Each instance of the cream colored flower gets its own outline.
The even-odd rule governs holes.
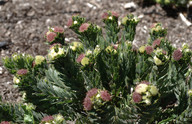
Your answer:
[[[135,92],[139,93],[140,94],[145,93],[147,91],[148,85],[146,84],[140,84],[136,86]]]
[[[56,53],[54,48],[52,49],[51,50],[48,55],[48,57],[50,60],[54,60],[57,56],[65,54],[64,53],[64,52],[63,48],[58,48],[58,53],[57,51]]]
[[[35,58],[35,65],[40,65],[44,60],[45,62],[45,58],[43,56],[39,55],[38,54]]]
[[[13,78],[13,83],[15,84],[19,84],[20,82],[20,81],[15,75]]]
[[[146,104],[147,105],[151,105],[151,99],[145,99],[144,101]]]

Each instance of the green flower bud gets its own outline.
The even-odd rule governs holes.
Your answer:
[[[158,66],[163,64],[163,63],[160,59],[155,56],[154,57],[154,61],[157,66],[158,64]]]
[[[80,42],[72,42],[70,46],[70,48],[74,51],[80,50],[83,49],[83,44]]]
[[[188,94],[191,98],[192,94],[192,90],[191,88],[188,92]]]
[[[111,53],[112,53],[116,54],[117,52],[112,46],[108,46],[105,50],[106,52],[110,54]]]
[[[100,51],[101,50],[99,45],[96,45],[95,50],[94,48],[93,54],[98,55]]]
[[[122,24],[125,25],[126,25],[128,18],[126,15],[122,20]]]
[[[187,49],[189,48],[188,44],[184,43],[182,45],[182,50]]]
[[[89,64],[89,58],[85,57],[81,60],[81,64],[84,66]]]
[[[141,53],[144,53],[145,51],[146,46],[141,46],[139,49],[140,54]]]
[[[15,84],[19,84],[20,82],[20,81],[15,75],[13,78],[13,83]]]
[[[156,96],[158,94],[158,90],[156,86],[150,86],[150,90],[149,90],[152,96]]]
[[[40,65],[44,60],[45,62],[45,58],[43,56],[39,55],[35,57],[35,65]]]

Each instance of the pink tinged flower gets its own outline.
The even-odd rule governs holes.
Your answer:
[[[51,45],[50,48],[51,49],[55,48],[56,47],[61,47],[63,46],[59,43],[55,43]]]
[[[12,124],[10,122],[6,121],[2,121],[0,124]]]
[[[102,19],[107,19],[108,17],[108,13],[106,12],[104,12],[102,16]]]
[[[181,50],[178,49],[174,51],[173,54],[173,58],[175,61],[179,61],[182,57],[182,53]]]
[[[158,39],[154,41],[152,45],[154,47],[160,46],[161,41],[162,40]]]
[[[55,40],[55,37],[58,35],[56,33],[52,32],[51,32],[47,34],[47,41],[51,42]]]
[[[133,100],[135,103],[139,103],[142,99],[142,97],[139,93],[135,92],[133,92],[133,97],[132,95]]]
[[[157,23],[153,23],[151,26],[151,28],[155,28]]]
[[[117,50],[118,46],[118,44],[114,44],[113,47],[113,48]]]
[[[140,84],[144,84],[149,85],[151,83],[147,81],[143,81],[141,82],[140,83]]]
[[[101,91],[100,94],[103,101],[110,101],[111,99],[111,95],[107,92],[109,91],[103,90],[105,91]]]
[[[48,122],[54,120],[53,116],[46,116],[40,121],[44,122]]]
[[[151,46],[147,46],[145,49],[147,54],[150,55],[151,55],[152,51],[153,53],[153,48]]]
[[[70,27],[71,27],[73,23],[73,19],[71,18],[70,18],[67,23],[67,26]]]
[[[29,72],[28,71],[27,69],[21,69],[17,71],[17,74],[20,75],[25,75]]]
[[[92,98],[94,96],[98,93],[98,89],[97,88],[93,88],[87,92],[86,97]]]
[[[167,53],[164,49],[162,52],[165,56]]]
[[[85,54],[80,54],[76,60],[79,64],[81,61],[85,56]]]
[[[61,27],[54,27],[54,32],[60,33],[64,33],[64,29]]]
[[[112,16],[117,17],[119,17],[119,14],[117,12],[111,11],[112,15]]]
[[[83,23],[79,28],[80,33],[81,32],[84,32],[85,31],[89,28],[90,24],[86,23]]]
[[[92,103],[90,98],[88,97],[85,98],[83,103],[84,109],[88,111],[92,109]]]

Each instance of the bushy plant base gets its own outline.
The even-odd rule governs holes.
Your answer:
[[[65,43],[64,30],[60,27],[54,27],[49,29],[45,36],[47,42],[50,46],[47,56],[34,56],[23,54],[13,54],[12,57],[4,57],[3,62],[4,66],[14,75],[13,82],[19,89],[23,95],[23,101],[19,104],[0,103],[0,118],[1,124],[19,123],[36,124],[60,124],[72,121],[78,124],[138,124],[145,124],[192,123],[192,77],[191,62],[192,52],[185,43],[181,48],[174,48],[166,38],[167,31],[158,23],[152,25],[150,31],[150,37],[147,44],[136,49],[132,44],[135,36],[137,23],[140,21],[131,14],[122,18],[121,25],[118,24],[119,15],[115,12],[109,11],[102,15],[102,19],[105,24],[104,29],[96,25],[89,22],[85,22],[85,18],[76,15],[70,18],[67,25],[71,29],[78,35],[80,41],[69,43]]]

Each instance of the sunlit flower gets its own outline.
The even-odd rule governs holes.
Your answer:
[[[61,27],[54,27],[54,32],[60,33],[64,33],[64,29]]]
[[[52,42],[54,41],[56,36],[57,36],[57,34],[53,32],[49,32],[47,35],[47,41]]]
[[[160,65],[164,64],[163,63],[160,59],[155,56],[154,57],[154,63],[159,66]]]
[[[53,46],[50,50],[50,52],[48,54],[48,58],[51,60],[55,59],[56,57],[60,55],[64,55],[64,51],[63,48],[59,48],[58,46],[58,51],[56,52],[54,47]]]
[[[29,72],[28,71],[27,69],[21,69],[17,71],[17,74],[21,76],[24,75],[25,75]]]
[[[76,60],[79,64],[81,61],[85,56],[85,54],[80,54]]]
[[[182,53],[181,50],[178,49],[174,51],[173,54],[173,58],[175,61],[179,61],[182,57]]]
[[[103,90],[105,91],[101,91],[100,94],[103,101],[110,101],[111,100],[111,96],[108,92],[107,90]]]
[[[147,46],[146,45],[145,50],[148,55],[151,55],[152,51],[153,53],[153,48],[151,46]]]
[[[13,78],[13,83],[15,84],[19,84],[20,82],[20,81],[15,75]]]
[[[85,97],[83,104],[84,108],[84,109],[88,111],[92,109],[92,103],[90,98],[89,97]]]
[[[147,104],[145,105],[151,105],[151,99],[148,98],[143,101]]]
[[[89,58],[85,57],[81,60],[81,64],[84,66],[89,64]]]
[[[143,83],[141,83],[137,85],[135,89],[135,92],[139,93],[140,94],[141,94],[147,91],[148,85]]]
[[[133,92],[133,93],[132,97],[134,102],[137,103],[138,103],[142,100],[142,96],[138,93],[137,92]]]
[[[85,32],[84,31],[88,30],[88,29],[90,25],[89,23],[83,23],[79,28],[80,33],[81,32]]]
[[[69,27],[71,27],[73,23],[73,21],[72,17],[68,20],[67,25]]]
[[[98,93],[98,89],[97,88],[93,88],[87,92],[86,97],[92,98],[94,96]]]

